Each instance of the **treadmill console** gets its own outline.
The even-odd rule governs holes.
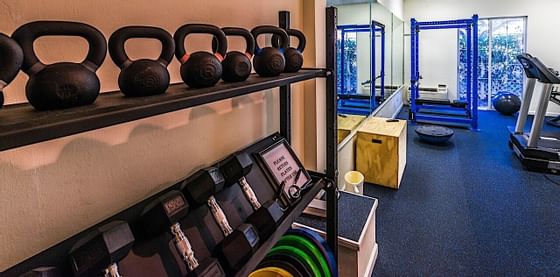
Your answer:
[[[537,58],[530,55],[530,54],[525,53],[517,56],[517,58],[523,67],[528,78],[532,78],[537,79],[542,83],[555,84],[560,84],[560,79],[558,75],[558,72],[551,68],[547,67]]]

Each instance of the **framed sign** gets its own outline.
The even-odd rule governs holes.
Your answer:
[[[281,200],[287,206],[299,199],[299,195],[308,185],[311,181],[311,177],[305,169],[302,164],[289,145],[284,139],[261,152],[259,154],[261,161],[264,165],[275,185],[277,191],[282,190],[280,194]]]

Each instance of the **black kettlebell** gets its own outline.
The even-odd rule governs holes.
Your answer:
[[[4,101],[3,89],[15,78],[21,67],[23,60],[23,52],[21,48],[17,42],[4,34],[0,33],[0,109],[3,105]]]
[[[284,72],[290,73],[294,73],[299,71],[302,67],[304,62],[303,52],[305,49],[306,44],[306,40],[305,36],[301,31],[294,29],[289,29],[285,31],[287,32],[288,36],[292,36],[298,38],[298,44],[297,48],[289,47],[285,50],[284,54],[286,61],[286,66]],[[275,47],[279,47],[278,39],[276,35],[272,38],[272,45]]]
[[[244,38],[246,42],[246,49],[244,54],[238,51],[229,51],[222,62],[223,73],[221,78],[226,82],[238,82],[245,81],[250,76],[252,68],[251,59],[255,50],[255,41],[251,33],[246,29],[234,27],[224,27],[222,30],[226,36],[240,36]],[[218,47],[216,37],[213,40],[213,48],[215,52]]]
[[[147,96],[165,93],[169,85],[170,77],[167,67],[173,57],[175,50],[175,46],[172,36],[166,31],[160,28],[145,26],[130,26],[121,28],[113,33],[109,39],[109,52],[111,57],[115,64],[121,68],[121,71],[118,78],[118,82],[121,92],[127,96]],[[132,38],[151,38],[156,39],[162,43],[162,50],[160,55],[157,60],[146,59],[142,59],[131,61],[125,51],[125,42]]]
[[[93,103],[99,94],[100,88],[100,82],[95,72],[105,59],[107,48],[107,41],[101,32],[92,26],[83,23],[56,21],[35,21],[19,27],[12,36],[22,46],[24,57],[22,69],[29,77],[26,87],[26,96],[32,106],[39,110],[64,109]],[[89,45],[89,51],[84,61],[80,63],[66,62],[61,62],[48,65],[43,64],[37,57],[33,48],[33,42],[38,38],[44,36],[78,36],[86,39]]]
[[[280,75],[285,69],[286,61],[284,56],[284,52],[288,45],[289,38],[287,34],[283,29],[270,25],[266,25],[255,27],[251,32],[255,40],[255,56],[253,59],[253,66],[258,74],[263,77],[272,77]],[[270,47],[260,48],[257,41],[258,36],[265,33],[268,33],[278,35],[280,40],[280,48]]]
[[[177,58],[181,63],[181,76],[183,80],[189,87],[196,88],[210,87],[215,85],[221,79],[223,70],[221,63],[227,51],[227,40],[223,31],[219,28],[213,25],[205,24],[186,24],[181,27],[175,32],[174,37],[176,48],[175,54]],[[185,47],[185,39],[188,35],[193,33],[206,34],[211,34],[217,39],[217,50],[213,53],[204,51],[200,51],[189,54]]]

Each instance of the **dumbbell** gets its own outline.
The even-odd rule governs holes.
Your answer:
[[[54,267],[38,267],[19,276],[22,277],[59,277],[63,276],[61,272],[58,268]]]
[[[196,277],[201,276],[225,276],[224,271],[216,259],[210,257],[204,260],[200,263],[196,258],[190,242],[182,230],[179,220],[187,216],[189,209],[188,204],[183,194],[179,191],[174,190],[167,193],[158,198],[146,206],[141,215],[137,223],[134,230],[146,238],[154,238],[166,231],[170,231],[174,238],[175,246],[179,254],[188,267],[189,271],[188,276]]]
[[[70,264],[75,276],[97,276],[102,275],[108,277],[120,277],[118,270],[117,262],[125,258],[131,249],[134,241],[134,237],[128,224],[123,221],[114,221],[99,228],[86,236],[76,243],[70,252]]]
[[[199,171],[181,185],[181,190],[187,198],[188,202],[194,206],[198,206],[207,205],[212,215],[222,231],[225,237],[221,243],[215,249],[215,254],[222,262],[228,272],[238,270],[247,262],[258,246],[259,241],[259,237],[257,232],[251,224],[243,224],[234,230],[230,225],[223,211],[216,201],[214,195],[223,190],[225,180],[219,169],[215,167],[209,167]]]
[[[253,163],[248,153],[236,153],[221,163],[220,169],[225,179],[225,185],[231,186],[239,182],[240,187],[248,201],[249,201],[255,212],[250,215],[246,221],[255,226],[258,231],[260,239],[264,240],[270,237],[274,232],[283,215],[283,211],[277,202],[272,200],[265,203],[261,204],[255,194],[245,177],[248,175],[252,168]]]

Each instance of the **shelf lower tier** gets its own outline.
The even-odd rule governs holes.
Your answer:
[[[265,257],[270,250],[280,239],[284,234],[292,225],[295,221],[314,198],[317,193],[326,186],[324,179],[319,179],[305,194],[300,201],[285,217],[275,233],[267,240],[262,244],[249,261],[235,276],[241,277],[248,276]]]
[[[253,73],[247,81],[236,83],[220,83],[213,87],[200,89],[189,88],[183,83],[171,85],[165,94],[153,96],[132,98],[125,97],[119,91],[102,93],[94,104],[90,105],[63,110],[49,111],[36,111],[28,104],[9,105],[0,110],[0,151],[6,150],[110,126],[214,102],[311,79],[327,76],[328,71],[323,69],[305,69],[295,73],[285,73],[277,77],[260,77]]]
[[[18,276],[34,268],[54,266],[60,269],[63,276],[72,276],[68,261],[68,254],[73,246],[85,235],[105,224],[117,220],[129,222],[132,227],[146,206],[158,197],[170,191],[179,189],[184,182],[189,182],[192,175],[173,183],[167,188],[129,207],[109,218],[92,226],[25,260],[1,273],[0,276]],[[159,236],[152,239],[137,237],[133,249],[124,259],[119,262],[119,270],[123,276],[147,276],[147,271],[149,276],[184,276],[187,272],[186,267],[177,254],[169,232],[164,232]],[[189,238],[194,250],[196,257],[202,260],[212,255],[212,250],[223,240],[223,233],[213,218],[207,206],[203,205],[199,207],[191,207],[188,215],[179,222],[185,234]],[[287,210],[275,233],[265,241],[261,241],[260,246],[240,271],[230,275],[246,276],[254,269],[313,199],[318,192],[325,187],[326,183],[323,174],[310,172],[312,179],[312,185],[302,195],[299,201]],[[276,199],[276,192],[269,181],[266,172],[255,155],[272,146],[285,140],[277,134],[273,134],[240,151],[249,153],[253,160],[254,164],[251,172],[245,177],[262,203]],[[218,203],[224,211],[228,220],[233,227],[241,225],[254,210],[237,184],[226,188],[215,196]]]

